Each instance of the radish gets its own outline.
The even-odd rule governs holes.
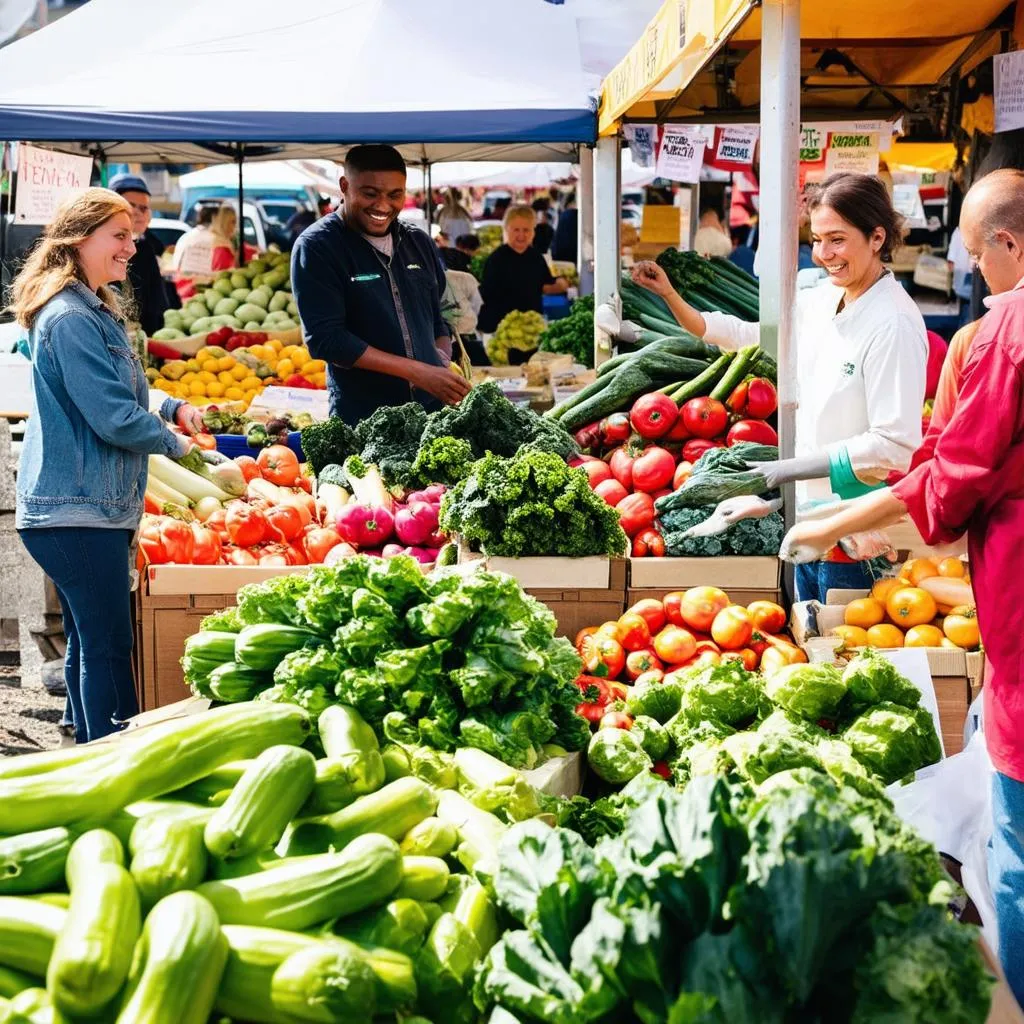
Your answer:
[[[407,553],[407,548],[401,544],[393,543],[389,543],[382,548],[382,556],[385,558],[390,558]]]
[[[399,541],[408,545],[424,545],[438,528],[438,507],[428,502],[414,502],[397,511],[394,518],[394,531]]]
[[[433,484],[428,487],[423,492],[427,497],[427,501],[438,505],[448,489],[442,484]]]
[[[394,519],[390,511],[380,506],[375,507],[363,504],[348,504],[338,512],[335,521],[337,529],[343,540],[359,548],[374,547],[378,548],[390,539],[393,533]]]

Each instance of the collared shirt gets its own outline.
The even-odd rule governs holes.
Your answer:
[[[1024,576],[1017,565],[1024,532],[1024,290],[1018,288],[994,297],[991,311],[983,318],[971,344],[958,396],[947,424],[938,436],[929,435],[930,456],[893,487],[927,544],[951,544],[966,532],[978,619],[992,672],[984,686],[986,742],[995,768],[1002,773],[1024,783],[1024,652],[1016,619],[1024,599]]]

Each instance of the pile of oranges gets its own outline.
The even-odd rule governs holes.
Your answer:
[[[869,596],[852,601],[845,609],[844,624],[834,628],[847,647],[871,646],[881,648],[917,647],[974,650],[981,644],[969,574],[959,558],[916,558],[904,564],[897,577],[880,580],[874,585]]]

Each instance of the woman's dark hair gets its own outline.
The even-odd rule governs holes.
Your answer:
[[[903,217],[894,209],[888,192],[883,182],[874,175],[843,172],[832,175],[819,184],[808,187],[806,209],[809,214],[820,207],[829,207],[868,238],[879,226],[885,231],[885,238],[879,253],[882,262],[891,262],[894,251],[902,244]]]

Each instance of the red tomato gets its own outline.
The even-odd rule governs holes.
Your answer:
[[[275,550],[268,549],[258,557],[258,564],[262,566],[285,567],[292,564],[289,560],[287,553],[283,551]]]
[[[655,517],[654,500],[648,493],[634,493],[626,496],[615,506],[620,518],[620,525],[629,538],[652,526]]]
[[[574,643],[577,652],[582,656],[583,644],[584,639],[597,633],[599,627],[593,626],[588,626],[578,631]]]
[[[608,464],[599,459],[589,459],[581,463],[580,467],[587,473],[591,490],[596,489],[596,486],[607,480],[612,479],[612,472]]]
[[[658,392],[642,395],[632,406],[629,418],[631,427],[640,437],[650,440],[661,438],[671,430],[678,418],[680,412],[675,402],[665,394]]]
[[[675,469],[672,482],[672,486],[674,490],[680,488],[690,477],[694,468],[690,462],[684,460],[679,462]]]
[[[601,439],[599,425],[598,423],[592,423],[574,432],[574,437],[582,452],[586,453],[600,450],[601,444]],[[569,465],[574,466],[580,464],[576,461],[570,461]]]
[[[301,541],[296,540],[291,542],[286,545],[288,557],[292,565],[304,565],[308,564],[308,559]]]
[[[605,705],[594,703],[587,701],[579,702],[575,707],[575,713],[589,722],[594,724],[598,723],[605,713]]]
[[[298,459],[294,452],[285,445],[273,445],[262,450],[257,457],[257,464],[264,478],[277,485],[290,487],[295,484],[299,476],[299,466]]]
[[[213,530],[220,538],[224,542],[228,541],[228,537],[225,523],[226,513],[226,509],[222,507],[214,511],[206,520],[204,524],[207,528]]]
[[[303,527],[302,518],[297,508],[291,505],[282,505],[272,507],[264,514],[270,529],[270,535],[287,542],[295,539],[302,533]]]
[[[649,672],[663,669],[662,663],[650,647],[639,650],[633,650],[627,655],[625,668],[626,676],[630,681],[634,682],[641,676]]]
[[[232,565],[253,566],[258,564],[257,558],[248,550],[244,548],[230,546],[225,549],[225,559],[228,564]]]
[[[256,460],[250,456],[244,455],[237,457],[233,460],[240,469],[246,483],[253,479],[260,478],[262,475]]]
[[[631,729],[633,724],[633,718],[624,712],[608,712],[599,720],[598,729],[615,728],[627,730]]]
[[[632,486],[632,472],[637,453],[626,446],[621,446],[613,451],[609,460],[609,464],[613,477],[628,491]]]
[[[703,632],[711,632],[712,637],[717,641],[713,633],[712,626],[720,612],[729,605],[729,598],[722,590],[712,587],[695,587],[682,594],[680,614],[684,624],[688,627]]]
[[[745,419],[737,422],[729,429],[726,439],[727,447],[743,441],[766,445],[778,445],[778,437],[776,431],[767,423],[761,420]]]
[[[247,505],[243,501],[232,502],[226,513],[225,524],[230,541],[240,547],[251,547],[265,540],[269,532],[265,515],[259,510]]]
[[[194,522],[191,526],[194,540],[192,560],[193,564],[202,565],[214,565],[220,563],[222,556],[222,545],[220,537],[214,530],[204,525]]]
[[[696,651],[698,654],[706,651],[710,651],[713,653],[722,653],[719,647],[713,640],[707,639],[699,639],[695,637],[696,641]]]
[[[725,404],[730,411],[735,414],[742,415],[746,413],[749,386],[748,382],[744,381],[736,387],[730,395]]]
[[[645,598],[637,602],[626,611],[641,615],[647,622],[650,631],[652,635],[660,631],[666,622],[666,615],[661,601],[651,598]]]
[[[738,605],[730,605],[716,614],[711,630],[711,634],[715,642],[722,648],[726,650],[739,650],[747,646],[751,640],[753,633],[753,624],[749,614],[746,609]]]
[[[755,601],[746,607],[756,630],[765,633],[774,634],[783,629],[786,623],[786,614],[784,609],[776,603],[767,601]]]
[[[313,486],[313,482],[312,478],[304,473],[301,473],[297,480],[297,486],[308,494],[312,494]]]
[[[210,434],[201,432],[192,436],[192,440],[200,449],[209,451],[216,450],[216,439]]]
[[[682,627],[688,626],[682,616],[681,608],[684,592],[678,591],[674,591],[665,595],[662,601],[663,609],[668,623]]]
[[[723,403],[715,399],[707,397],[700,397],[689,400],[682,406],[681,415],[688,430],[694,437],[708,439],[714,438],[725,432],[728,422],[728,411]]]
[[[583,696],[588,702],[605,707],[613,698],[609,681],[597,677],[582,674],[576,678],[575,683]]]
[[[633,539],[631,554],[635,557],[664,557],[666,552],[665,540],[656,528],[651,527],[641,530]]]
[[[595,632],[598,636],[620,641],[621,630],[617,620],[608,620],[600,625]]]
[[[293,490],[288,493],[281,504],[291,506],[297,509],[301,518],[303,527],[310,525],[316,518],[317,514],[316,503],[311,494],[301,490]]]
[[[723,442],[712,441],[703,439],[693,439],[685,443],[682,450],[682,456],[684,460],[694,466],[699,460],[701,456],[711,449],[725,446]]]
[[[663,448],[652,446],[644,451],[634,462],[632,468],[632,485],[635,490],[650,494],[671,483],[675,469],[675,461],[671,453]]]
[[[601,420],[598,425],[600,439],[605,448],[610,448],[616,445],[620,445],[628,440],[631,434],[631,428],[628,415],[624,413],[615,413]]]
[[[778,404],[777,392],[775,387],[769,380],[762,378],[753,378],[748,384],[746,415],[754,419],[765,419],[776,411]]]
[[[677,416],[674,424],[668,433],[661,439],[666,442],[679,442],[687,440],[692,436],[686,426],[685,422],[681,416]]]
[[[628,698],[631,688],[622,682],[610,679],[607,683],[610,701],[615,700],[621,700],[625,701]]]
[[[619,635],[619,642],[626,651],[640,653],[649,647],[651,640],[651,634],[646,620],[636,613],[626,612],[618,619]]]
[[[670,487],[666,487],[652,493],[652,498],[656,501],[662,497],[668,496],[673,493],[673,489]]]
[[[667,625],[654,638],[653,644],[655,652],[660,659],[667,664],[678,665],[690,659],[696,651],[696,643],[691,633],[687,630],[674,625]]]
[[[166,516],[150,518],[141,528],[139,543],[147,562],[153,564],[192,564],[194,548],[194,536],[190,525]]]
[[[322,564],[327,552],[343,541],[340,536],[334,528],[315,528],[308,531],[305,535],[303,542],[308,562],[312,564]]]
[[[636,678],[633,682],[634,686],[646,685],[662,681],[665,676],[664,669],[651,669]]]
[[[670,781],[672,777],[671,769],[665,761],[661,760],[654,762],[651,771],[655,774],[667,781]]]
[[[625,653],[622,646],[617,640],[599,634],[584,639],[582,656],[586,673],[600,678],[615,679],[621,674],[625,664]]]
[[[617,507],[619,503],[627,497],[628,493],[625,486],[615,479],[607,479],[593,488],[595,494],[602,498],[606,503],[613,507]]]

